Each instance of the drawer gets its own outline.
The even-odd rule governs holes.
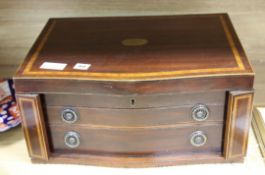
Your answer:
[[[194,154],[198,153],[221,154],[223,131],[223,124],[219,123],[212,123],[214,124],[196,125],[184,125],[136,128],[121,127],[117,128],[97,127],[73,126],[51,125],[49,126],[50,132],[52,151],[55,153],[71,153],[94,154],[132,154],[130,155],[139,154],[157,154],[161,153],[168,154],[166,153],[186,154],[190,153]]]
[[[142,95],[141,94],[135,95],[111,95],[89,94],[43,94],[43,102],[48,106],[72,106],[97,108],[140,108],[163,107],[172,106],[189,105],[193,105],[198,103],[209,104],[225,104],[225,99],[226,95],[225,91],[211,91],[207,92],[186,93],[168,94],[164,94]]]
[[[196,117],[195,111],[203,107],[203,105],[198,105],[174,106],[170,107],[148,108],[125,109],[123,108],[119,109],[115,108],[98,108],[76,107],[70,107],[68,108],[60,106],[47,106],[45,110],[48,119],[48,123],[53,124],[65,124],[69,123],[73,124],[92,125],[129,126],[141,126],[164,125],[170,125],[180,123],[190,122],[194,122],[201,123],[202,121],[224,121],[224,112],[225,108],[223,104],[207,104],[203,112],[207,112],[207,117],[203,120],[204,118],[198,121]],[[70,118],[69,121],[65,120],[66,114],[70,113],[70,117],[76,117],[76,119]]]

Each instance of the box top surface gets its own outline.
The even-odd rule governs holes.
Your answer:
[[[115,17],[81,18],[58,18],[50,19],[15,75],[14,79],[48,79],[52,78],[57,79],[78,79],[104,81],[141,81],[156,80],[204,77],[238,75],[252,75],[254,74],[227,14],[213,14],[211,15],[190,15],[151,17]]]

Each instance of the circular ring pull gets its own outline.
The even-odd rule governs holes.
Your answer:
[[[77,121],[78,117],[77,112],[76,112],[72,109],[64,109],[61,113],[61,117],[64,122],[69,123],[75,123]]]
[[[209,116],[209,110],[206,105],[200,104],[197,105],[192,108],[192,118],[197,121],[202,121],[206,120]]]
[[[192,133],[190,138],[190,142],[193,146],[198,147],[200,147],[206,144],[207,140],[207,136],[201,131],[196,131]]]
[[[70,131],[66,133],[64,137],[64,142],[67,147],[71,148],[75,148],[79,146],[80,144],[80,137],[79,133],[72,131]]]

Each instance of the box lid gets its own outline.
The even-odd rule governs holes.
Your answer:
[[[102,81],[142,81],[176,79],[191,77],[193,78],[202,77],[240,75],[253,75],[253,72],[227,14],[213,14],[211,15],[190,15],[151,17],[108,17],[86,18],[58,18],[50,19],[21,66],[15,75],[15,79],[78,79]]]

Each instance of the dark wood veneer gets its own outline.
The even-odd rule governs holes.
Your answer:
[[[15,75],[14,78],[18,101],[22,115],[24,133],[30,156],[33,162],[50,163],[76,163],[105,166],[126,167],[139,167],[162,166],[191,163],[242,162],[246,153],[248,134],[253,96],[253,89],[254,73],[227,14],[206,14],[204,15],[192,15],[141,17],[65,18],[56,18],[50,19]],[[62,121],[61,114],[64,109],[71,109],[77,112],[78,120],[72,123]],[[80,145],[74,148],[70,148],[65,144],[66,136],[69,131],[78,133],[75,137],[80,139]],[[66,67],[61,70],[44,69],[40,68],[44,62],[65,63]],[[193,115],[194,107],[209,113],[209,117],[203,121],[196,121]],[[190,140],[195,135],[202,136],[196,140],[199,144],[202,138],[207,138],[206,143],[199,147]],[[73,68],[76,63],[91,64],[87,70],[77,70]],[[75,139],[70,139],[71,143],[75,143]]]
[[[106,127],[102,128],[76,125],[72,126],[66,125],[50,125],[51,136],[52,140],[52,147],[55,153],[57,151],[67,153],[67,152],[82,153],[101,153],[112,154],[113,156],[122,154],[134,156],[138,154],[144,154],[148,155],[157,154],[165,154],[169,152],[181,154],[199,154],[203,152],[220,155],[221,154],[222,136],[223,126],[221,121],[219,124],[197,125],[190,125],[168,126],[167,125],[148,128],[110,128]],[[206,145],[202,147],[194,148],[190,143],[190,134],[196,130],[201,130],[207,133],[208,139]],[[71,130],[80,133],[80,141],[81,143],[79,147],[75,149],[68,148],[65,146],[63,138],[65,133]]]
[[[75,93],[76,94],[46,94],[42,96],[47,106],[75,106],[95,108],[145,108],[164,107],[175,106],[194,105],[197,103],[203,103],[208,105],[212,104],[213,105],[221,105],[225,103],[225,91],[215,91],[205,92],[201,91],[203,92],[183,93],[152,94],[150,95],[135,94],[127,95],[116,95],[94,94],[82,94],[84,93],[79,94]],[[132,104],[131,100],[134,100],[134,103]],[[203,93],[204,98],[201,98]],[[181,98],[183,100],[177,100]]]
[[[180,123],[201,123],[195,121],[192,117],[191,111],[193,106],[175,106],[173,107],[152,108],[130,109],[123,109],[117,108],[113,109],[103,108],[94,108],[76,107],[72,107],[75,111],[79,113],[79,119],[74,123],[79,124],[101,125],[122,126],[142,126],[163,125],[167,124],[168,125]],[[56,106],[46,107],[48,121],[52,124],[62,124],[64,123],[60,117],[61,113],[66,107],[61,106],[61,107]],[[224,105],[208,105],[210,112],[210,114],[207,121],[224,121]]]

